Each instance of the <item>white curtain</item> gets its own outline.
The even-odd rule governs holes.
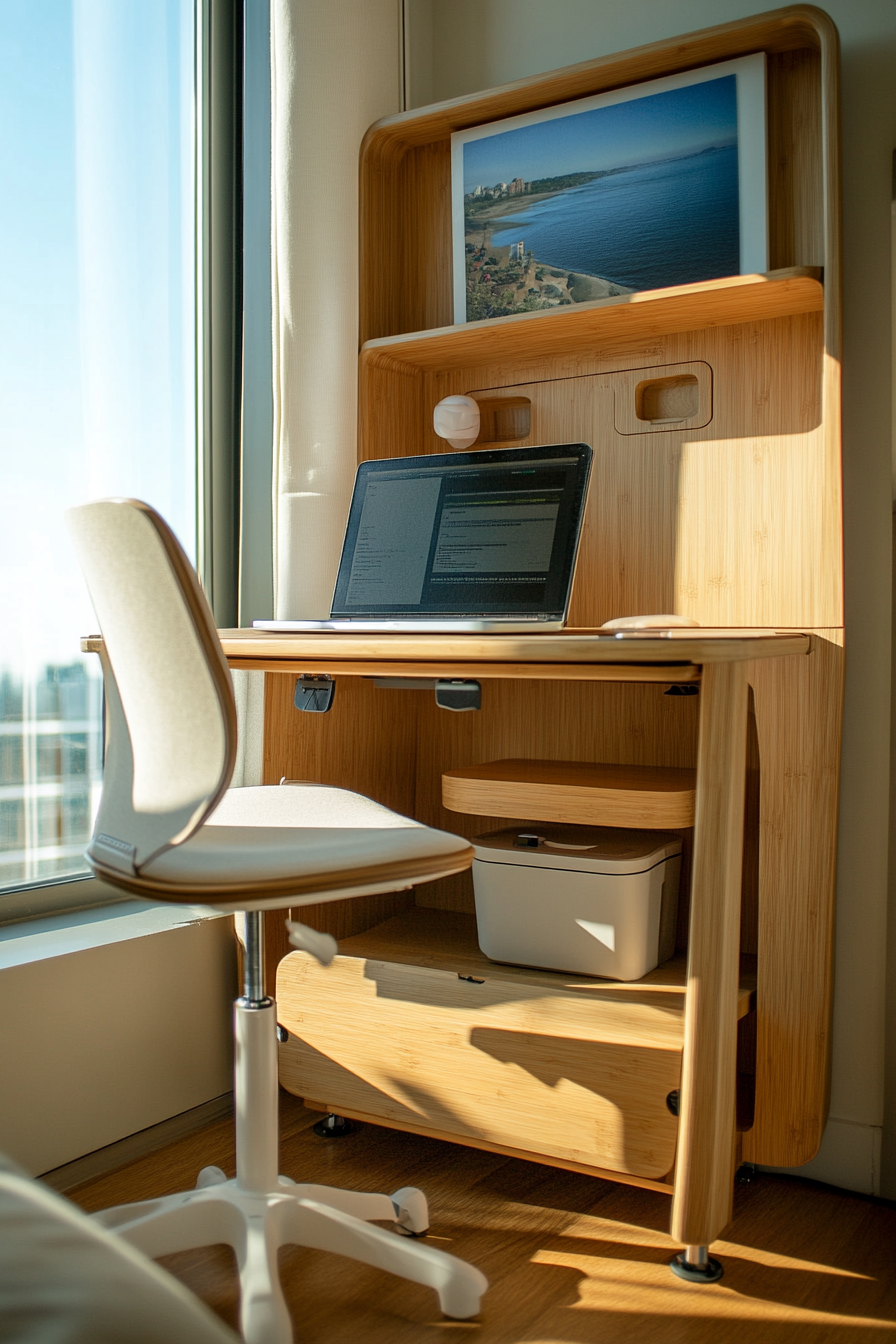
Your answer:
[[[400,0],[273,0],[271,14],[272,80],[272,264],[274,369],[274,549],[275,605],[277,619],[315,618],[328,615],[357,458],[358,246],[358,156],[363,135],[371,122],[400,109]]]

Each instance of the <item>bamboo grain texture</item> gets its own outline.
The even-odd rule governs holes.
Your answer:
[[[753,1129],[744,1136],[744,1160],[773,1165],[801,1165],[817,1153],[827,1119],[834,977],[833,950],[840,747],[844,681],[842,631],[831,631],[829,639],[813,638],[813,654],[807,659],[787,659],[773,672],[766,664],[745,666],[755,700],[760,772],[759,887],[762,916],[757,925],[760,982],[756,1063],[756,1114]]]
[[[449,673],[451,677],[493,681],[497,680],[605,682],[633,682],[674,685],[696,682],[700,680],[700,666],[678,663],[652,664],[598,663],[502,663],[468,662],[463,660],[396,662],[363,660],[353,661],[345,657],[303,657],[299,645],[290,656],[251,655],[231,656],[228,661],[231,668],[298,674],[322,673],[336,677],[380,677],[403,678],[412,677],[438,679]]]
[[[702,683],[694,857],[692,876],[682,1079],[680,1093],[680,1128],[671,1233],[685,1245],[709,1245],[730,1218],[734,1169],[736,1081],[738,963],[746,766],[748,683],[742,665],[708,669]]]
[[[435,1133],[446,1132],[658,1180],[668,1172],[674,1161],[677,1126],[665,1099],[680,1081],[682,998],[648,993],[600,1003],[557,989],[527,988],[490,977],[477,984],[448,971],[340,956],[325,972],[301,953],[281,961],[278,983],[278,1018],[292,1036],[281,1051],[281,1082],[297,1095],[319,1097],[338,1110],[347,1108],[399,1124],[404,1120]]]
[[[387,337],[366,342],[361,352],[361,370],[382,369],[408,378],[418,372],[438,372],[506,359],[551,360],[568,345],[610,345],[622,340],[650,340],[673,333],[821,312],[825,302],[819,267],[793,267],[776,272],[736,276],[580,303],[571,308],[518,314]]]
[[[507,635],[445,634],[318,632],[273,632],[231,629],[218,631],[225,654],[230,661],[250,660],[252,666],[281,658],[292,663],[335,660],[351,667],[353,675],[382,675],[368,672],[368,666],[402,667],[395,675],[419,675],[419,664],[442,668],[477,663],[539,667],[550,678],[552,666],[617,665],[646,666],[645,680],[660,680],[650,668],[658,666],[668,671],[667,680],[675,680],[678,667],[809,652],[810,636],[797,630],[778,633],[774,629],[681,631],[654,637],[639,632],[621,638],[593,627],[578,629],[572,626],[556,633]]]
[[[379,1115],[373,1116],[339,1102],[337,1111],[345,1117],[363,1123],[369,1123],[404,1133],[447,1142],[501,1156],[539,1164],[560,1170],[577,1173],[671,1196],[673,1192],[671,1174],[660,1180],[639,1176],[632,1173],[606,1169],[562,1157],[516,1148],[478,1136],[473,1138],[453,1130],[441,1131],[434,1127],[417,1123],[403,1115],[399,1121]],[[334,1111],[336,1105],[313,1098],[302,1099],[309,1110],[326,1114]],[[287,1044],[286,1053],[292,1055]]]
[[[363,422],[372,426],[364,438],[364,455],[378,457],[440,450],[430,427],[433,406],[446,395],[513,391],[531,400],[531,434],[521,444],[585,442],[594,446],[594,461],[569,617],[571,626],[585,628],[625,615],[670,611],[693,618],[703,627],[824,628],[843,624],[839,445],[826,434],[823,398],[823,328],[820,315],[664,336],[661,364],[656,346],[639,358],[603,348],[575,361],[568,352],[534,370],[513,359],[424,376],[421,418],[393,431],[363,411],[377,381],[394,382],[394,375],[362,368],[360,392]],[[694,366],[699,361],[712,371],[712,416],[702,428],[631,431],[637,383],[642,377]]]

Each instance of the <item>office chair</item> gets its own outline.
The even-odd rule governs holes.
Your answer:
[[[407,1233],[422,1234],[429,1224],[425,1195],[406,1187],[389,1196],[298,1184],[278,1174],[276,1010],[263,985],[262,911],[393,890],[465,870],[473,855],[466,840],[419,825],[352,791],[309,784],[228,789],[236,756],[236,717],[230,675],[199,581],[171,530],[153,509],[135,500],[107,500],[72,509],[67,516],[102,631],[107,724],[104,787],[87,858],[97,877],[147,899],[206,904],[217,910],[245,912],[243,994],[235,1003],[236,1178],[229,1181],[218,1167],[205,1167],[192,1191],[106,1210],[94,1217],[152,1257],[223,1242],[236,1251],[241,1283],[241,1330],[248,1344],[289,1344],[293,1335],[277,1272],[277,1248],[286,1243],[330,1250],[436,1288],[444,1314],[462,1319],[475,1315],[488,1282],[477,1269],[447,1254],[369,1223],[390,1219]],[[330,936],[291,922],[291,942],[328,965],[337,948]]]

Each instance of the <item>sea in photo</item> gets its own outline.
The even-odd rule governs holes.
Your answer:
[[[737,274],[740,266],[736,78],[729,76],[488,136],[464,144],[464,215],[468,321]],[[545,174],[546,166],[564,170]]]

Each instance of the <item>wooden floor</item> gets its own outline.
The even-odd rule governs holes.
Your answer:
[[[281,1092],[282,1172],[297,1179],[389,1192],[403,1185],[419,1185],[428,1195],[433,1222],[429,1241],[480,1266],[491,1282],[480,1320],[464,1324],[442,1318],[432,1291],[337,1257],[300,1249],[281,1251],[281,1274],[300,1344],[430,1344],[466,1334],[485,1344],[742,1344],[847,1344],[896,1339],[896,1209],[806,1181],[765,1175],[737,1187],[734,1221],[712,1251],[724,1261],[725,1277],[717,1286],[690,1286],[672,1276],[667,1263],[675,1248],[667,1235],[669,1197],[369,1125],[345,1141],[320,1141],[309,1128],[318,1117]],[[214,1163],[233,1173],[232,1125],[225,1120],[68,1193],[87,1210],[191,1187],[200,1166]],[[235,1327],[238,1294],[231,1251],[217,1247],[168,1257],[162,1263]]]

